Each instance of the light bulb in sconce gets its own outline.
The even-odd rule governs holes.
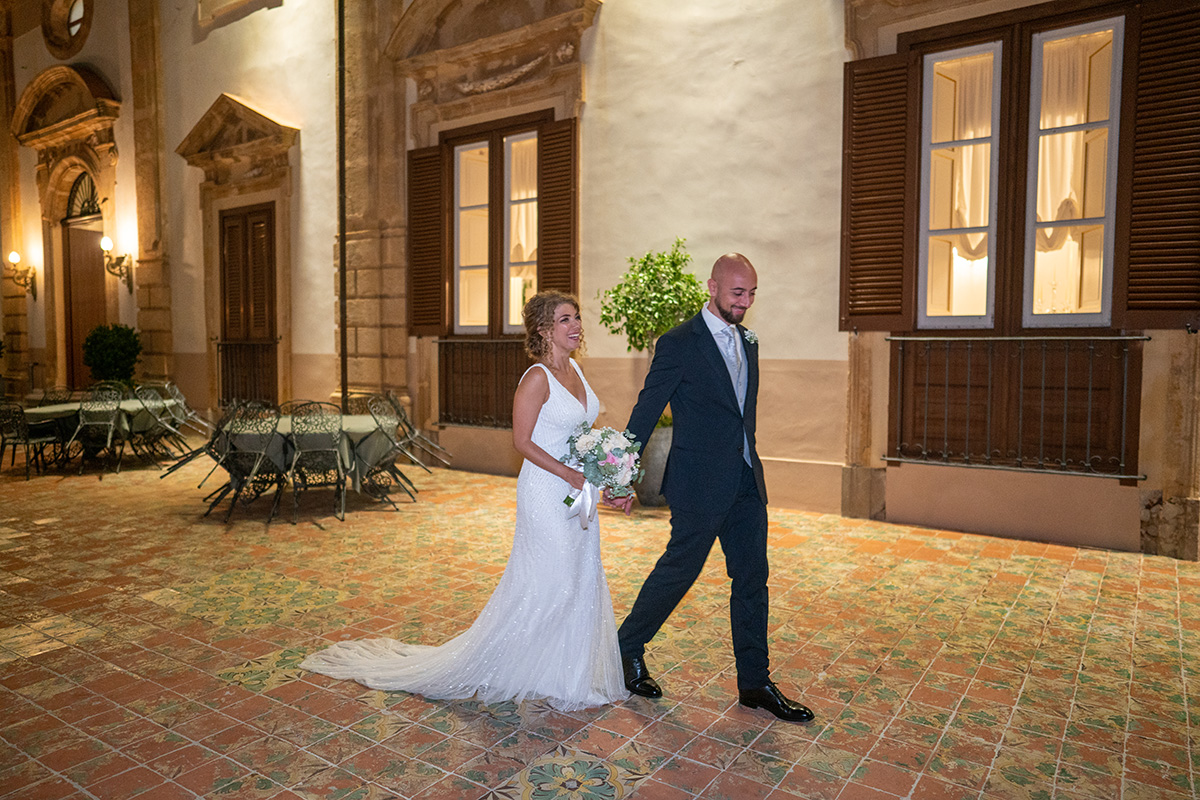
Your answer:
[[[23,268],[19,266],[21,259],[20,255],[16,250],[9,252],[8,259],[10,264],[9,273],[7,277],[17,285],[27,290],[31,297],[36,301],[37,297],[36,268],[31,264]]]
[[[100,247],[103,252],[106,271],[124,282],[131,295],[133,291],[132,258],[127,254],[114,258],[111,254],[114,245],[112,239],[107,236],[103,236],[100,242]]]

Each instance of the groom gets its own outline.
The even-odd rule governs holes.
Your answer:
[[[716,538],[720,539],[732,585],[730,613],[740,704],[764,709],[787,721],[812,721],[812,711],[788,699],[769,678],[767,642],[768,587],[766,491],[762,466],[755,449],[756,405],[759,378],[757,338],[739,324],[755,299],[757,277],[751,262],[741,254],[729,253],[716,260],[707,284],[711,299],[698,315],[660,336],[650,369],[627,426],[640,442],[647,442],[666,404],[671,403],[674,431],[662,488],[671,509],[671,536],[666,549],[642,587],[632,609],[618,631],[626,687],[635,694],[656,699],[663,694],[644,662],[644,645],[653,638],[697,578]]]

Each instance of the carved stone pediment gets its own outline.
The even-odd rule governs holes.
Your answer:
[[[400,71],[416,79],[419,103],[444,104],[537,82],[553,82],[565,72],[578,72],[581,68],[578,57],[581,35],[591,24],[603,0],[519,0],[501,4],[486,0],[415,0],[401,18],[385,50],[395,60]]]
[[[32,147],[40,153],[74,143],[89,141],[112,147],[112,123],[119,115],[120,105],[103,79],[86,67],[58,65],[43,71],[25,88],[14,112],[12,127],[13,134],[22,145]]]
[[[287,154],[300,130],[283,124],[252,108],[243,101],[223,92],[175,150],[191,165],[203,169],[207,180],[214,183],[223,183],[273,174],[287,167]]]

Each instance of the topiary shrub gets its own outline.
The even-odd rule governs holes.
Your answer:
[[[132,386],[134,373],[142,348],[138,332],[129,326],[118,324],[97,326],[89,332],[82,344],[84,364],[89,367],[93,380],[100,381],[109,380],[118,381]]]

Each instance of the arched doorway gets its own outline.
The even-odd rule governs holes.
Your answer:
[[[64,324],[67,384],[74,388],[80,388],[91,382],[90,370],[83,362],[83,342],[89,332],[98,325],[106,324],[106,279],[101,243],[103,224],[95,182],[87,172],[82,172],[73,183],[68,200],[67,216],[61,221],[63,258]]]

